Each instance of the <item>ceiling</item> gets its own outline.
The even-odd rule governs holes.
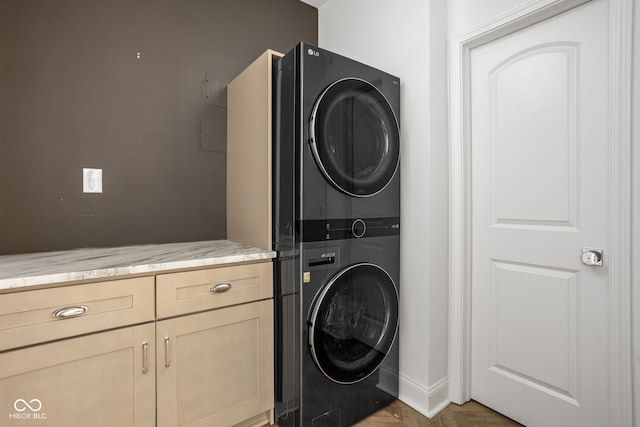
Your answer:
[[[328,1],[329,0],[299,0],[301,1],[317,8],[318,8],[322,5]]]

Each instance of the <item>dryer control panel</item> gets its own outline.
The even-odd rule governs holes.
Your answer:
[[[400,232],[400,217],[387,217],[385,218],[366,218],[344,219],[303,220],[298,222],[298,234],[303,242],[307,242],[337,240],[398,235]]]

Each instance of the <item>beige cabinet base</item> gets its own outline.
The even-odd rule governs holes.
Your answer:
[[[0,354],[0,426],[46,426],[50,427],[80,425],[98,427],[155,426],[155,358],[154,351],[155,325],[151,323],[32,347]],[[148,343],[146,362],[147,373],[142,372],[144,361],[143,341]]]
[[[157,408],[158,426],[206,426],[219,427],[232,426],[250,419],[256,426],[272,422],[273,394],[273,300],[261,301],[157,322]]]
[[[271,260],[126,279],[4,294],[0,303],[0,390],[0,426],[54,426],[133,427],[172,426],[255,427],[273,423],[273,313]]]

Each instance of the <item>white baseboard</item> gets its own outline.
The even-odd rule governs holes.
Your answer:
[[[408,378],[401,375],[399,379],[399,399],[411,407],[429,418],[431,418],[448,406],[451,402],[449,398],[449,380],[447,376],[431,386],[426,387]]]

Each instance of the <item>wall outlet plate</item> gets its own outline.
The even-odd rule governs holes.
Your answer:
[[[102,193],[102,169],[87,168],[83,168],[83,193]]]

